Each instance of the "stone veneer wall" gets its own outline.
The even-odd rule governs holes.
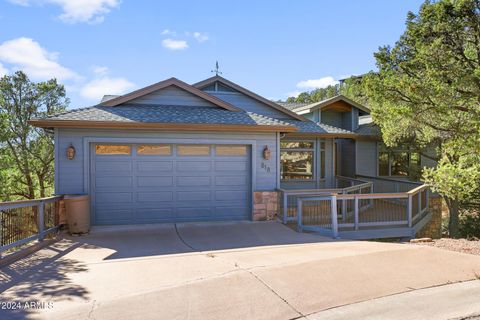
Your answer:
[[[257,191],[252,195],[254,196],[253,209],[253,221],[273,220],[277,216],[278,204],[278,193],[275,191]]]
[[[446,207],[442,198],[438,196],[431,196],[429,200],[429,209],[432,216],[431,220],[416,234],[416,238],[422,238],[429,237],[427,238],[437,239],[441,238],[442,234],[442,220],[443,212],[445,211]]]

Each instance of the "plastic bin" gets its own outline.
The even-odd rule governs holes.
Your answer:
[[[88,195],[65,195],[64,198],[67,220],[70,234],[81,234],[88,233],[90,229],[90,199]]]

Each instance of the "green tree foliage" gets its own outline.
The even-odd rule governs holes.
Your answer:
[[[353,76],[346,79],[340,84],[336,86],[330,86],[323,88],[316,89],[312,91],[304,92],[300,93],[297,97],[288,97],[286,102],[307,103],[312,103],[322,101],[333,97],[339,94],[341,94],[361,104],[368,105],[367,97],[362,76]]]
[[[288,97],[287,102],[310,103],[321,101],[332,97],[336,95],[337,95],[337,90],[335,86],[327,86],[329,87],[316,89],[312,91],[300,93],[297,97]]]
[[[374,122],[380,125],[386,145],[393,146],[410,139],[416,146],[435,145],[438,152],[438,164],[436,168],[423,170],[424,179],[433,189],[444,197],[450,210],[449,232],[451,236],[458,236],[459,206],[463,203],[476,202],[480,185],[480,0],[443,0],[441,1],[425,1],[418,14],[408,13],[405,32],[393,47],[381,47],[375,55],[379,72],[370,74],[364,79]]]
[[[44,116],[64,111],[69,103],[63,85],[59,85],[55,79],[37,83],[31,82],[23,72],[19,71],[12,75],[6,75],[0,79],[0,196],[2,201],[26,198],[31,199],[50,195],[53,191],[54,170],[53,166],[54,156],[54,149],[52,135],[44,130],[30,126],[27,122],[32,118]]]

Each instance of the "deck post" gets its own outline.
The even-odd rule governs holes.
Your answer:
[[[347,210],[346,201],[344,198],[342,201],[342,206],[341,204],[342,208],[341,207],[342,214],[342,221],[346,221]],[[344,190],[343,193],[343,194],[347,194]]]
[[[334,194],[330,197],[331,205],[331,210],[332,228],[333,238],[338,238],[338,231],[337,204],[337,198],[336,194]]]
[[[37,216],[38,224],[38,239],[39,241],[43,241],[44,239],[44,215],[45,203],[43,200],[39,202],[38,207],[38,218]]]
[[[282,198],[283,204],[283,223],[285,224],[287,223],[288,213],[288,205],[287,201],[288,197],[288,193],[283,191],[282,193],[283,199]]]
[[[407,215],[408,227],[412,228],[412,196],[410,193],[408,196],[407,213]]]
[[[419,216],[422,211],[421,201],[422,199],[422,192],[424,191],[420,191],[418,194],[417,198],[417,202],[418,206],[417,205],[418,211],[417,213]],[[418,220],[421,217],[417,217]]]
[[[359,201],[358,197],[355,196],[354,201],[354,219],[355,230],[358,230],[359,228]]]
[[[426,189],[426,199],[425,210],[429,210],[429,203],[430,197],[430,193],[429,189]]]
[[[301,198],[297,198],[297,231],[299,232],[303,232],[302,215],[302,200]]]

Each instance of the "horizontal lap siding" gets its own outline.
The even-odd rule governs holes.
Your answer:
[[[192,106],[213,107],[218,108],[218,107],[209,102],[186,91],[182,89],[175,87],[171,86],[132,100],[127,103],[130,104],[158,105],[177,105]]]
[[[90,138],[121,138],[126,140],[130,138],[161,139],[187,139],[208,140],[209,144],[222,143],[222,140],[252,140],[256,141],[256,150],[253,150],[253,157],[255,157],[255,167],[256,179],[254,183],[255,190],[274,190],[276,187],[276,138],[275,133],[230,133],[196,132],[185,133],[165,132],[159,132],[122,130],[94,130],[72,129],[60,129],[57,130],[58,152],[56,163],[57,188],[56,191],[59,194],[71,194],[88,192],[84,188],[84,179],[85,175],[84,168],[84,140]],[[66,160],[66,150],[71,143],[76,148],[76,157],[72,160]],[[266,144],[271,151],[271,156],[269,160],[264,160],[261,155]],[[141,143],[140,139],[137,143]]]

